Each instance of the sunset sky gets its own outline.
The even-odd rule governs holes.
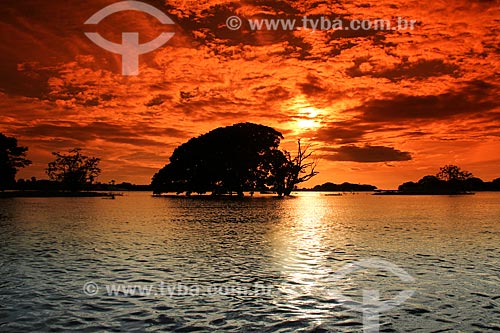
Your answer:
[[[500,176],[500,0],[411,1],[380,0],[220,1],[216,0],[182,1],[145,0],[165,13],[177,24],[163,25],[151,15],[130,11],[113,14],[94,27],[83,23],[96,12],[115,1],[108,0],[68,1],[2,0],[0,20],[0,132],[17,137],[22,145],[29,147],[28,156],[34,163],[19,173],[17,178],[46,178],[44,170],[52,157],[51,152],[80,147],[88,154],[102,158],[100,181],[149,183],[153,174],[164,165],[175,147],[193,137],[220,126],[249,121],[274,127],[284,134],[283,147],[293,151],[297,137],[313,145],[319,159],[318,176],[305,185],[310,186],[326,182],[370,183],[381,188],[395,188],[400,183],[436,173],[443,164],[456,164],[487,181]],[[356,19],[386,19],[394,21],[399,17],[417,20],[416,29],[395,31],[316,31],[300,28],[290,31],[252,31],[246,20],[260,18],[303,18],[341,18],[346,22]],[[122,32],[139,32],[141,43],[150,41],[164,31],[175,32],[174,37],[160,49],[140,57],[140,75],[122,76],[120,56],[102,49],[87,38],[83,32],[98,32],[105,38],[120,44]],[[243,28],[235,31],[228,29],[225,19],[235,14],[243,20]]]

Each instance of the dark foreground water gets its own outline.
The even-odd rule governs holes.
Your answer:
[[[386,332],[483,332],[500,330],[500,194],[484,193],[473,196],[449,197],[372,196],[364,194],[329,197],[310,193],[287,199],[259,198],[240,200],[197,200],[181,198],[152,198],[148,193],[134,193],[112,200],[93,198],[31,198],[0,200],[0,331],[17,332],[70,331],[133,331],[324,332],[362,332],[364,309],[367,330]],[[396,298],[406,291],[413,295],[407,300]],[[376,321],[377,312],[383,312]]]

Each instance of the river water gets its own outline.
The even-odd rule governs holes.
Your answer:
[[[325,196],[319,193],[301,193],[291,198],[256,197],[230,200],[171,198],[154,198],[148,193],[128,193],[114,200],[95,198],[21,198],[0,200],[0,331],[12,332],[77,331],[279,332],[361,332],[364,328],[373,332],[500,332],[500,193],[481,193],[471,196],[374,196],[367,194],[345,194],[341,196]]]

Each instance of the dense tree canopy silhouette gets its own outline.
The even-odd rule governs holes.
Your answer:
[[[318,173],[314,170],[315,162],[305,162],[312,155],[307,149],[303,151],[299,143],[298,155],[292,158],[290,153],[279,149],[280,141],[283,137],[281,133],[267,126],[250,123],[240,123],[228,127],[218,128],[196,138],[191,139],[175,149],[168,164],[153,176],[152,185],[155,194],[170,192],[191,194],[195,193],[202,194],[210,192],[214,195],[236,192],[241,197],[244,191],[273,190],[280,196],[289,195],[292,191],[296,184],[307,180]]]
[[[440,170],[436,176],[439,179],[445,181],[461,181],[469,179],[473,177],[472,173],[463,170],[462,171],[460,167],[453,165],[444,165],[446,166],[440,168]]]
[[[312,189],[313,191],[330,192],[371,192],[376,191],[377,187],[372,185],[366,184],[354,184],[346,182],[341,184],[337,184],[330,182],[328,182],[321,185],[317,185]]]
[[[18,170],[31,164],[30,160],[26,159],[26,155],[27,147],[18,146],[17,139],[12,137],[8,137],[1,133],[0,134],[0,190],[3,190],[12,186],[15,184],[15,177]]]
[[[91,184],[100,173],[101,171],[98,165],[101,159],[94,157],[88,157],[82,154],[80,148],[71,149],[67,154],[62,154],[58,152],[51,153],[57,158],[55,160],[49,163],[46,172],[51,179],[62,183],[65,188],[74,192],[81,190],[88,184]]]
[[[431,175],[425,176],[416,183],[414,182],[407,182],[399,186],[399,191],[406,193],[439,194],[459,194],[464,192],[484,189],[486,186],[481,179],[473,177],[472,173],[463,170],[459,167],[454,165],[446,165],[440,168],[440,170],[435,176]]]

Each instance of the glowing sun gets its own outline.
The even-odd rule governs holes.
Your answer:
[[[317,109],[313,107],[303,107],[305,108],[300,108],[295,125],[296,128],[300,130],[317,128],[320,127],[321,122],[319,118],[321,114],[321,110]]]

